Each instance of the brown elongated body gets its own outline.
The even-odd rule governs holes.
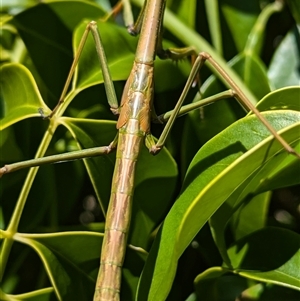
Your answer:
[[[125,255],[128,229],[130,224],[132,201],[134,187],[135,169],[141,145],[144,140],[144,136],[148,133],[150,120],[150,107],[152,96],[153,85],[152,76],[146,76],[152,74],[153,66],[135,63],[129,80],[130,86],[125,88],[123,97],[125,99],[117,126],[119,129],[119,134],[116,161],[112,184],[111,195],[106,219],[105,234],[103,242],[102,249],[99,274],[96,287],[94,300],[119,300],[119,294],[121,282],[121,271]],[[141,81],[141,77],[145,79]]]
[[[134,64],[123,93],[120,109],[120,114],[117,125],[119,132],[116,162],[112,183],[111,195],[106,219],[105,232],[101,253],[100,268],[96,285],[94,300],[101,301],[107,300],[114,301],[119,300],[120,289],[121,285],[121,274],[122,266],[124,261],[127,241],[127,236],[130,224],[132,201],[134,188],[135,168],[141,146],[146,134],[150,133],[150,122],[153,93],[153,66],[158,36],[160,29],[164,5],[164,1],[158,1],[147,1],[144,18]]]

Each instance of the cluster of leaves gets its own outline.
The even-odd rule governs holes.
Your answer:
[[[281,145],[270,137],[268,132],[253,114],[240,119],[245,113],[231,99],[198,110],[179,120],[162,152],[153,158],[143,147],[138,161],[132,219],[128,242],[136,248],[128,247],[123,272],[121,300],[233,300],[239,296],[240,300],[295,300],[299,298],[300,283],[300,256],[296,217],[288,228],[281,223],[273,224],[268,215],[273,190],[299,184],[299,160],[282,149]],[[108,145],[116,135],[115,118],[110,112],[102,82],[102,76],[92,39],[88,40],[64,103],[55,118],[46,121],[41,118],[39,108],[48,113],[58,100],[79,42],[88,21],[97,20],[112,76],[119,99],[133,62],[137,39],[129,36],[123,26],[115,24],[114,20],[102,22],[105,1],[100,1],[102,6],[88,1],[63,1],[49,1],[24,9],[13,17],[2,14],[2,23],[1,112],[1,164],[39,157],[77,149]],[[103,232],[103,219],[96,202],[105,213],[108,203],[115,158],[112,154],[74,162],[43,167],[6,175],[1,180],[1,266],[2,287],[0,292],[1,300],[91,300],[97,275]],[[251,101],[260,100],[258,107],[273,126],[296,149],[300,150],[299,55],[299,35],[294,20],[300,24],[300,8],[296,1],[289,1],[290,11],[279,2],[265,3],[258,1],[214,1],[169,1],[165,17],[166,38],[164,47],[192,45],[199,51],[208,51],[239,84]],[[189,62],[180,62],[177,67],[173,62],[156,60],[155,77],[155,106],[157,113],[165,112],[174,106],[190,68]],[[275,12],[285,26],[284,38],[276,51],[268,49],[263,34],[273,30],[278,35],[278,29],[268,28],[268,22]],[[202,99],[225,89],[217,75],[206,78],[209,70],[203,69]],[[154,134],[158,136],[161,126],[153,127]],[[134,4],[141,5],[142,0],[133,0]],[[11,13],[12,7],[2,7]],[[231,58],[230,67],[224,61]],[[201,99],[198,93],[194,101]],[[192,92],[187,102],[194,97]],[[268,69],[262,59],[269,64]]]

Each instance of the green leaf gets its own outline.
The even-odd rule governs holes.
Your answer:
[[[109,67],[113,80],[124,80],[128,78],[133,63],[137,40],[136,38],[129,35],[125,28],[113,24],[100,22],[98,24],[98,29],[107,57]],[[77,73],[76,74],[74,80],[76,87],[83,89],[103,82],[103,79],[98,57],[97,57],[95,44],[91,35],[89,35],[82,54],[78,63]],[[83,22],[74,33],[74,53],[77,53],[79,42],[87,25],[87,22]]]
[[[179,202],[186,197],[185,209],[176,204],[171,212],[172,218],[168,217],[162,232],[159,233],[143,276],[149,284],[158,287],[158,298],[149,296],[155,300],[166,300],[166,289],[170,287],[177,260],[187,244],[187,240],[193,236],[211,216],[216,216],[222,213],[222,203],[231,206],[225,225],[220,223],[219,237],[223,237],[223,232],[229,220],[231,226],[236,226],[233,238],[239,238],[262,227],[265,220],[265,203],[259,208],[252,196],[273,188],[299,183],[299,171],[300,165],[293,157],[280,153],[277,159],[271,155],[269,161],[259,171],[247,176],[242,184],[236,183],[237,179],[243,180],[242,170],[249,171],[249,166],[261,163],[267,150],[258,145],[256,151],[262,150],[257,156],[247,159],[252,154],[251,150],[237,163],[218,161],[218,157],[226,147],[221,145],[221,150],[217,147],[211,149],[200,163],[215,167],[215,174],[203,170],[203,182],[198,181],[197,165],[191,169]],[[103,10],[91,2],[81,1],[45,1],[49,4],[41,4],[16,16],[14,21],[29,50],[28,54],[24,51],[22,58],[33,74],[42,94],[44,100],[52,109],[59,97],[73,58],[72,41],[72,34],[77,26],[84,20],[96,20],[103,15]],[[36,179],[24,208],[25,200],[14,209],[16,199],[22,184],[19,180],[26,174],[21,172],[5,176],[1,181],[1,192],[4,186],[10,189],[4,190],[5,203],[2,209],[5,226],[11,220],[15,221],[16,212],[22,220],[18,228],[16,223],[13,229],[21,231],[30,227],[30,233],[64,228],[75,230],[80,228],[78,218],[83,196],[90,193],[90,185],[83,181],[83,163],[78,161],[70,164],[60,164],[49,167],[54,171],[39,174],[43,181]],[[144,147],[139,160],[137,175],[137,185],[135,193],[133,219],[130,232],[129,242],[148,249],[152,241],[151,229],[163,220],[172,199],[177,171],[172,158],[162,154],[152,158]],[[223,62],[237,54],[233,40],[241,47],[248,38],[248,32],[254,33],[249,26],[249,16],[255,18],[260,13],[259,1],[226,1],[219,1],[221,19],[209,20],[213,23],[217,21],[221,24],[223,39],[224,59],[210,51],[211,48],[205,40],[200,38],[196,31],[177,22],[178,18],[166,11],[164,25],[173,32],[164,32],[177,45],[195,46],[198,51],[207,51],[230,71],[232,70]],[[80,291],[80,284],[85,284],[85,280],[81,281],[86,275],[77,271],[82,271],[80,260],[74,260],[74,256],[81,250],[85,255],[88,250],[83,249],[81,244],[85,245],[85,240],[74,236],[74,240],[81,242],[77,244],[71,239],[56,239],[52,233],[52,239],[24,236],[24,240],[33,244],[29,247],[38,246],[44,253],[43,258],[54,260],[53,267],[59,268],[53,271],[62,284],[56,286],[63,293],[65,280],[76,279],[66,288]],[[50,282],[45,282],[35,273],[31,273],[34,279],[31,283],[27,276],[26,269],[28,263],[35,266],[45,275],[39,258],[24,257],[22,252],[18,253],[19,247],[30,251],[28,247],[15,243],[11,252],[6,248],[2,255],[9,260],[5,276],[12,292],[35,290],[40,287],[48,287]],[[102,84],[81,91],[73,89],[67,98],[67,102],[74,98],[72,105],[65,111],[66,116],[105,119],[115,118],[110,113]],[[38,123],[42,120],[30,119],[9,128],[10,132],[3,133],[4,137],[8,136],[3,145],[5,158],[16,158],[19,153],[13,154],[19,146],[26,156],[32,157],[43,129]],[[74,120],[74,125],[68,125],[84,144],[93,146],[109,144],[116,133],[114,123],[101,127],[96,123],[81,123],[82,119]],[[119,65],[116,52],[129,48],[128,55],[135,50],[122,44],[123,36],[127,42],[126,31],[122,29],[122,34],[118,36],[119,27],[115,34],[121,39],[114,42],[114,30],[109,30],[107,35],[103,32],[108,59],[112,63],[113,77],[122,80],[126,78],[132,63],[126,60],[126,55],[119,55]],[[203,1],[192,1],[170,0],[169,4],[174,11],[177,4],[179,14],[186,16],[184,24],[193,24],[205,38],[210,39]],[[251,90],[255,91],[259,98],[263,97],[269,90],[263,66],[258,58],[246,53],[250,58],[250,64],[242,63],[241,73],[249,71],[250,77],[246,77],[246,84],[240,88],[255,101],[255,97],[251,97]],[[136,286],[145,260],[128,248],[123,271],[126,281],[122,281],[121,300],[134,300]],[[169,89],[178,90],[185,73],[180,70],[171,62],[161,62],[157,60],[155,68],[155,91],[165,91]],[[234,294],[241,281],[248,288],[256,281],[239,276],[225,275],[216,273],[212,281],[216,281],[222,289],[217,291],[219,287],[211,286],[207,281],[202,288],[208,288],[210,295],[220,293],[220,301],[224,301],[224,297],[237,298]],[[227,104],[215,111],[208,123],[206,118],[209,114],[205,107],[202,121],[207,122],[204,132],[200,132],[201,136],[212,133],[215,126],[221,129],[242,116],[238,106]],[[104,157],[97,164],[90,163],[97,173],[107,174],[107,179],[102,180],[96,173],[92,175],[99,194],[107,194],[107,198],[101,197],[102,202],[108,202],[110,186],[110,179],[114,163],[114,154],[108,161],[100,164]],[[208,266],[219,265],[220,259],[211,237],[209,226],[205,226],[205,236],[201,230],[197,237],[201,245],[200,256]],[[172,293],[167,299],[179,301],[182,293],[181,288],[190,288],[190,277],[183,277],[188,273],[191,262],[189,257],[188,264],[178,271]],[[264,285],[265,291],[273,292],[263,298],[259,295],[242,295],[267,301],[298,300],[299,295],[293,299],[290,292],[299,292],[286,289],[285,294],[278,294],[271,289],[272,285]],[[174,130],[175,135],[186,153],[195,144],[196,138],[188,132],[183,132],[188,143],[183,142],[181,131]],[[164,93],[159,95],[155,94],[155,107],[158,113],[164,111],[158,105],[175,101],[179,97]],[[93,84],[103,80],[96,60],[84,83]],[[49,129],[45,135],[46,139],[42,142],[40,154],[44,153],[56,126],[63,118],[51,119]],[[198,192],[191,196],[187,192],[192,184],[187,182],[194,170]],[[147,272],[156,258],[155,253],[159,253],[159,262],[162,268],[162,274],[158,273],[159,269],[155,269],[155,273],[150,272],[148,277]],[[224,4],[235,10],[232,15],[237,19],[228,20],[228,15],[221,15]],[[22,197],[26,199],[34,176],[30,176],[23,188]],[[95,255],[89,266],[96,272],[99,265],[99,255]],[[67,140],[64,135],[65,130],[60,127],[55,133],[54,139]],[[141,300],[148,300],[147,289],[141,281]],[[238,132],[250,141],[253,133],[245,131],[248,125]],[[285,109],[285,103],[276,104],[270,99],[269,107]],[[86,289],[88,297],[92,298],[94,286],[89,284]],[[117,95],[120,95],[124,82],[115,83]],[[297,94],[290,90],[281,97],[286,98],[293,94],[296,106]],[[290,25],[292,20],[288,14],[281,14],[285,17],[284,24]],[[85,60],[88,64],[89,54],[96,54],[92,43],[91,51],[87,51]],[[227,244],[222,245],[216,240],[219,248],[227,255]],[[199,196],[200,205],[203,199],[204,206],[196,206],[198,195],[203,188],[203,195]],[[273,49],[263,46],[267,56],[272,55]],[[95,231],[104,231],[98,225],[88,228]],[[232,192],[230,196],[225,196],[227,183]],[[13,146],[13,131],[16,136],[17,147]],[[299,140],[299,127],[293,135]],[[18,287],[12,283],[16,278],[20,280]],[[80,294],[73,296],[72,300],[82,299]],[[177,151],[179,166],[184,165]],[[18,259],[20,269],[16,272],[15,263]],[[195,300],[196,296],[188,290],[187,294]],[[51,143],[47,153],[53,152],[54,147]],[[11,295],[11,298],[22,298],[22,295]],[[16,234],[16,238],[20,241],[23,234]],[[257,218],[250,215],[259,213],[263,214]],[[205,79],[205,67],[200,75]],[[136,44],[139,38],[134,38],[132,44]],[[114,48],[110,48],[110,38],[113,42]],[[259,130],[254,129],[256,135],[260,137]],[[292,104],[288,109],[297,110]],[[217,158],[212,164],[209,158]],[[176,256],[168,256],[173,250]],[[199,290],[200,280],[195,289]],[[195,207],[201,209],[193,213]],[[26,295],[34,295],[36,290]],[[229,163],[231,167],[224,171]],[[230,257],[228,263],[235,260]],[[232,38],[229,29],[234,33]],[[108,134],[102,132],[108,129]],[[171,140],[171,146],[176,144]],[[222,172],[222,182],[219,176]],[[174,292],[178,294],[173,299]],[[52,268],[52,262],[48,261],[49,264]],[[103,0],[96,0],[99,4]],[[178,189],[181,182],[177,182]],[[79,197],[75,201],[74,195]],[[154,251],[161,247],[159,252]],[[44,294],[41,292],[40,300]],[[67,251],[68,245],[72,246]],[[140,4],[145,0],[139,0]],[[8,8],[13,10],[10,4]],[[274,96],[270,92],[269,97]],[[280,115],[284,118],[288,115]],[[229,149],[235,149],[230,145]],[[88,248],[92,244],[87,243]],[[168,248],[170,253],[165,252]],[[227,269],[221,268],[229,273]],[[5,243],[10,242],[9,238]]]
[[[0,70],[1,98],[3,102],[2,106],[4,106],[4,116],[1,117],[0,130],[1,130],[21,120],[32,117],[39,117],[41,116],[38,109],[43,109],[46,113],[50,111],[42,99],[34,79],[28,69],[22,65],[16,64],[7,64],[2,66]]]
[[[272,172],[269,171],[269,174],[264,181],[260,183],[256,189],[252,186],[256,181],[256,175],[250,182],[250,177],[248,182],[252,183],[248,188],[243,188],[243,185],[232,194],[230,198],[225,202],[211,218],[210,223],[215,240],[224,261],[230,266],[229,257],[228,259],[224,233],[227,224],[233,214],[242,204],[236,200],[243,189],[244,189],[243,194],[249,193],[250,196],[243,205],[248,206],[247,213],[249,210],[249,202],[251,202],[250,208],[256,211],[256,216],[260,216],[263,220],[265,218],[261,215],[266,213],[265,202],[269,201],[262,196],[257,196],[258,198],[262,198],[258,207],[254,206],[251,197],[252,193],[256,190],[256,194],[267,191],[269,186],[270,190],[298,183],[298,177],[293,176],[299,168],[299,161],[295,161],[291,164],[288,158],[276,165],[278,169],[274,168]],[[284,109],[291,108],[299,110],[300,106],[299,102],[293,97],[297,89],[290,88],[275,91],[270,93],[260,101],[257,107],[262,111],[269,109],[271,104],[276,104],[276,109]],[[263,226],[263,221],[255,223],[253,223],[249,226],[246,225],[247,220],[234,220],[233,233],[238,236],[242,233],[251,233],[254,229],[258,229]],[[263,211],[259,211],[259,207],[262,206]],[[259,177],[263,177],[263,175],[259,173]],[[238,226],[239,222],[242,222],[239,228]],[[254,190],[248,191],[249,188]],[[253,215],[251,219],[253,222]]]
[[[8,300],[36,301],[49,301],[54,300],[55,296],[54,291],[52,287],[48,287],[50,288],[46,288],[34,291],[27,293],[15,295],[10,295],[3,293],[3,297],[4,295],[7,299]]]
[[[139,289],[139,301],[147,295],[149,300],[164,300],[169,292],[176,271],[177,261],[192,239],[219,207],[229,198],[237,197],[240,201],[250,193],[255,193],[259,186],[277,166],[279,162],[291,156],[284,152],[279,152],[282,148],[278,143],[274,143],[270,138],[263,140],[270,135],[267,131],[254,116],[250,116],[236,122],[211,140],[198,152],[190,166],[186,176],[181,194],[169,213],[157,236],[148,258]],[[299,138],[300,114],[293,111],[276,112],[264,113],[270,123],[278,130],[287,126],[287,129],[282,132],[283,137],[290,143],[297,142],[299,148]],[[293,162],[298,160],[293,156]]]
[[[109,23],[98,22],[98,29],[107,59],[110,72],[113,81],[126,80],[132,68],[138,39],[129,35],[125,28]],[[94,41],[91,35],[89,35],[79,61],[74,80],[74,84],[79,90],[98,84],[103,83],[102,73],[97,55]],[[155,72],[154,76],[155,82],[156,92],[160,92],[172,89],[179,84],[182,84],[189,72],[190,68],[188,61],[175,65],[169,60],[157,60],[155,63]],[[88,22],[83,22],[76,30],[74,34],[74,53],[77,53],[79,43]],[[165,48],[175,47],[173,43],[163,41]],[[169,74],[173,75],[171,78]]]
[[[238,51],[238,52],[242,52],[244,48],[247,41],[248,35],[252,28],[255,23],[257,16],[260,10],[259,9],[257,1],[249,1],[241,3],[237,1],[233,1],[232,3],[228,4],[223,4],[221,8],[231,32],[233,38]]]
[[[140,247],[146,248],[148,244],[149,235],[153,229],[161,220],[165,212],[170,205],[170,201],[175,189],[177,174],[177,168],[175,162],[166,149],[163,149],[159,155],[154,157],[150,155],[148,150],[143,146],[138,160],[136,175],[136,185],[133,204],[130,243]],[[59,122],[67,127],[79,144],[80,148],[84,148],[108,145],[114,138],[116,134],[115,123],[108,121],[74,119],[65,117]],[[106,212],[110,196],[111,179],[114,167],[115,157],[115,153],[107,156],[101,156],[85,160],[85,164],[104,213]]]
[[[186,161],[186,164],[188,164],[198,149],[206,142],[235,121],[244,115],[244,111],[235,99],[232,98],[228,100],[223,99],[211,105],[202,108],[200,112],[196,110],[190,113],[184,125],[184,130],[182,148],[182,152]],[[228,64],[244,79],[249,88],[255,95],[259,99],[269,93],[270,89],[266,72],[262,63],[256,56],[251,57],[244,53],[242,53],[233,58]],[[203,84],[201,88],[201,98],[208,97],[224,90],[223,86],[215,76],[210,76]],[[194,98],[194,102],[200,100],[198,95]]]
[[[13,23],[17,28],[20,35],[26,46],[26,48],[41,79],[48,89],[47,98],[53,101],[53,106],[58,100],[67,77],[73,59],[72,50],[72,32],[79,23],[85,18],[92,20],[96,20],[104,14],[103,10],[95,4],[81,1],[48,1],[48,4],[42,3],[24,11],[13,18]]]
[[[254,280],[234,274],[226,268],[218,267],[214,267],[208,269],[196,277],[195,284],[197,295],[199,297],[205,301],[217,301],[232,300],[237,298],[237,296],[246,296],[252,300],[257,300],[266,301],[273,300],[278,301],[287,300],[293,301],[299,299],[299,291],[292,291],[286,288],[275,285],[258,283]]]
[[[300,5],[299,1],[295,0],[287,0],[287,4],[289,5],[291,12],[297,24],[300,24]]]
[[[286,87],[279,89],[276,90],[268,94],[257,104],[257,108],[259,111],[274,110],[286,109],[300,111],[300,104],[299,100],[300,94],[300,87],[298,86],[295,86],[291,87]]]
[[[273,56],[269,67],[268,74],[269,79],[272,85],[276,88],[281,88],[287,86],[299,86],[300,80],[299,65],[300,67],[299,51],[299,47],[297,44],[297,34],[299,37],[299,29],[298,33],[295,31],[291,31],[287,34],[278,47]]]
[[[179,3],[177,5],[178,7],[171,8],[177,12],[177,16],[191,28],[194,28],[195,26],[196,20],[196,16],[195,12],[196,10],[197,1],[193,0],[188,0],[184,1],[179,1]],[[168,6],[168,1],[167,4]]]
[[[258,56],[254,55],[249,56],[247,53],[241,53],[231,60],[231,65],[244,80],[247,85],[258,99],[260,99],[264,96],[271,91],[270,86],[265,67],[261,60]]]
[[[253,233],[237,242],[227,251],[236,273],[244,277],[291,288],[300,291],[300,271],[299,267],[300,257],[299,245],[300,235],[289,230],[278,228],[265,228]]]
[[[99,258],[102,235],[97,233],[83,232],[44,234],[23,234],[19,233],[14,236],[15,240],[28,245],[36,251],[42,261],[56,295],[61,300],[76,300],[77,298],[81,300],[91,300],[97,273],[97,263]]]
[[[191,69],[191,64],[187,60],[181,61],[176,64],[170,60],[162,60],[158,59],[155,61],[154,72],[154,85],[156,94],[161,93],[167,91],[173,90],[177,87],[183,85],[186,81]],[[174,44],[164,40],[163,43],[164,48],[167,49],[175,46]],[[170,101],[175,103],[173,98],[170,97]]]
[[[241,238],[249,234],[262,228],[267,225],[268,212],[271,196],[272,195],[269,191],[265,193],[259,194],[254,197],[249,201],[244,203],[238,211],[232,216],[231,225],[232,232],[236,240]]]
[[[48,166],[40,171],[35,180],[35,185],[32,187],[30,195],[26,203],[26,207],[24,209],[22,213],[23,215],[18,228],[21,231],[34,231],[37,225],[38,225],[45,220],[45,216],[49,216],[49,210],[56,203],[57,193],[57,186],[55,180],[55,176],[53,166]],[[43,204],[41,207],[41,203],[40,196],[42,190],[45,194],[43,197]],[[68,208],[67,202],[65,210]],[[64,212],[64,210],[60,210],[63,212]]]
[[[253,103],[255,103],[255,98],[253,95],[236,74],[236,73],[231,70],[226,64],[225,60],[217,54],[207,41],[204,40],[200,35],[193,31],[172,14],[167,8],[165,11],[164,26],[169,30],[178,38],[185,44],[188,46],[193,45],[196,47],[196,51],[204,51],[209,53],[217,62],[228,74],[244,92],[244,93],[249,99]],[[217,76],[224,82],[223,78],[216,71],[212,66],[208,65]],[[135,3],[140,3],[142,0],[131,0]]]
[[[299,291],[293,290],[290,289],[285,287],[274,285],[269,285],[267,284],[263,286],[264,290],[263,291],[260,295],[260,300],[263,301],[270,301],[268,300],[277,301],[281,301],[283,300],[288,301],[292,301],[300,299],[300,295]],[[259,291],[259,286],[258,289]]]
[[[246,55],[252,56],[257,55],[258,57],[261,53],[261,50],[263,46],[263,41],[264,37],[267,27],[268,22],[271,16],[275,13],[281,12],[283,10],[284,4],[281,2],[277,1],[269,3],[261,4],[260,3],[260,7],[263,7],[260,13],[257,18],[255,23],[253,27],[247,36],[247,42],[245,46],[244,52],[248,54]]]
[[[78,143],[78,146],[82,149],[99,146],[106,146],[110,144],[114,138],[117,132],[116,129],[115,122],[111,121],[95,120],[64,117],[63,117],[58,121],[67,128]],[[113,172],[115,159],[113,154],[85,160],[85,164],[98,199],[104,212],[107,210],[110,193],[111,180]]]
[[[197,296],[206,301],[214,301],[233,300],[240,296],[243,291],[248,287],[247,281],[241,277],[236,275],[232,275],[228,274],[228,270],[220,267],[214,267],[206,270],[195,278],[195,285]]]
[[[94,1],[98,3],[82,1],[70,0],[66,1],[46,0],[45,2],[48,7],[52,10],[66,27],[72,32],[80,22],[81,23],[84,18],[88,18],[92,21],[93,20],[97,20],[102,17],[106,14],[108,9],[110,9],[109,5],[109,1],[106,0]],[[36,9],[36,13],[40,11],[37,10],[42,8],[38,7],[38,6],[34,9]]]
[[[1,4],[3,4],[2,5],[1,9],[4,11],[9,11],[10,13],[14,11],[15,8],[17,11],[26,9],[27,8],[37,3],[33,2],[35,1],[29,0],[16,0],[12,1],[8,0],[3,0]],[[13,5],[13,9],[12,7]]]
[[[94,293],[95,282],[98,273],[100,253],[103,234],[92,232],[84,232],[74,231],[72,232],[65,232],[46,234],[29,234],[19,233],[14,236],[15,240],[31,247],[36,251],[43,263],[48,276],[56,295],[59,300],[91,300]],[[124,278],[124,283],[122,289],[121,298],[132,300],[127,296],[132,296],[135,292],[137,282],[141,272],[141,269],[144,263],[144,255],[138,253],[128,249],[126,260],[125,259],[123,272]]]
[[[176,163],[166,148],[162,149],[158,156],[152,156],[147,148],[143,146],[140,154],[136,172],[136,186],[134,194],[133,215],[131,226],[131,243],[146,248],[148,247],[149,239],[150,235],[154,229],[161,221],[172,204],[174,194],[176,190],[176,186],[178,179],[178,172]]]
[[[22,154],[20,148],[19,148],[17,143],[16,138],[11,128],[6,128],[8,129],[2,130],[0,132],[0,139],[1,157],[1,161],[4,162],[4,161],[8,162],[17,161],[22,159]]]
[[[195,293],[193,293],[184,301],[197,301],[197,297]]]

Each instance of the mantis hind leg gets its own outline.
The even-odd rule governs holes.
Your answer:
[[[239,102],[242,106],[248,110],[253,112],[257,117],[265,126],[274,137],[283,147],[287,152],[295,156],[300,159],[300,155],[283,139],[269,123],[265,118],[248,99],[242,91],[238,86],[226,72],[208,53],[202,52],[198,54],[185,86],[179,99],[172,113],[168,116],[168,120],[166,125],[157,143],[151,147],[150,152],[154,154],[158,153],[162,148],[171,129],[175,120],[180,114],[182,105],[186,97],[188,92],[192,85],[199,71],[205,62],[209,63],[215,71],[219,73],[223,79],[225,83],[230,89],[228,95],[232,94]],[[212,102],[213,100],[209,101]]]

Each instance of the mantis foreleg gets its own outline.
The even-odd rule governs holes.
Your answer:
[[[118,113],[118,103],[110,73],[107,63],[107,61],[100,35],[99,34],[97,28],[97,24],[94,20],[87,25],[78,47],[78,50],[72,64],[65,84],[59,100],[56,106],[53,110],[49,116],[42,116],[45,118],[51,118],[58,110],[64,102],[66,95],[77,65],[89,33],[91,31],[95,42],[97,54],[99,59],[101,69],[103,74],[104,84],[107,96],[108,102],[110,106],[113,113],[116,114]]]

